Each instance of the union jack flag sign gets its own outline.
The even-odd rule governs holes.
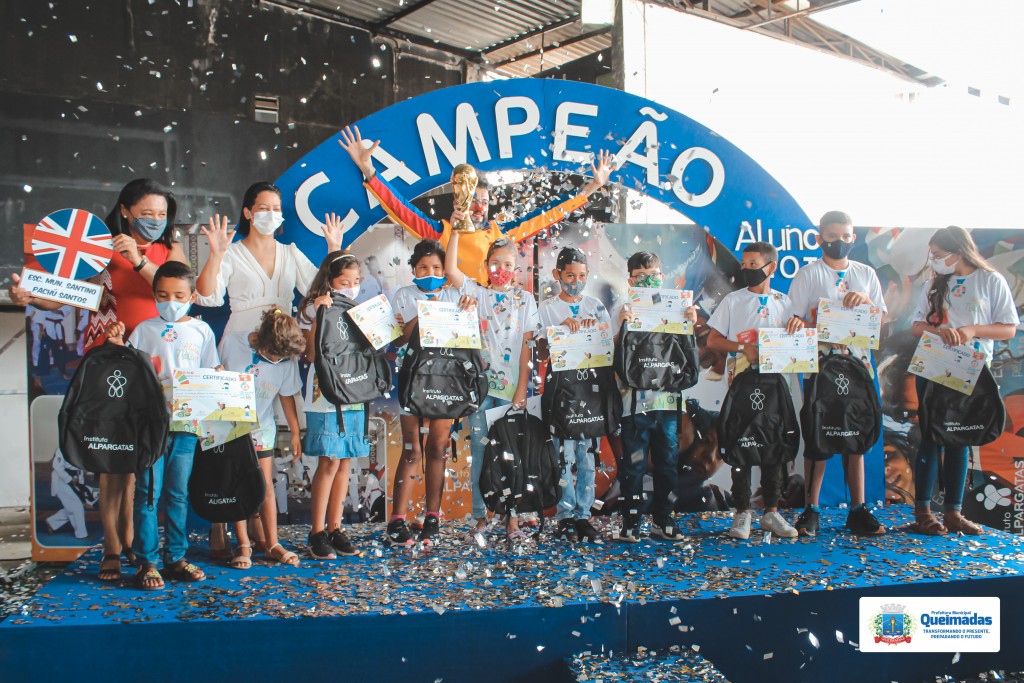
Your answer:
[[[89,212],[78,209],[64,209],[46,216],[35,228],[32,235],[31,250],[42,268],[55,275],[78,280],[88,279],[106,268],[113,254],[111,233],[102,220]]]

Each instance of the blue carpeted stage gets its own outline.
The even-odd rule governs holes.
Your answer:
[[[827,511],[819,538],[765,543],[759,532],[747,543],[725,538],[728,514],[683,515],[688,539],[679,545],[656,542],[571,547],[553,540],[524,552],[510,551],[495,532],[488,547],[475,545],[463,524],[449,525],[442,544],[433,550],[394,552],[380,545],[380,526],[355,529],[364,556],[328,562],[305,561],[298,571],[260,561],[247,573],[212,564],[202,544],[192,556],[211,576],[199,585],[172,584],[156,594],[99,582],[95,577],[100,551],[94,549],[45,586],[23,609],[0,624],[0,670],[3,681],[52,680],[73,676],[75,681],[141,680],[156,681],[290,680],[315,674],[387,681],[572,681],[568,658],[582,652],[628,652],[640,646],[665,650],[676,644],[699,654],[731,681],[916,681],[942,674],[962,675],[992,668],[1024,669],[1024,608],[1024,541],[995,531],[982,538],[925,538],[894,532],[877,539],[855,539],[841,529],[845,511]],[[1002,598],[1002,652],[994,654],[869,654],[858,651],[858,599],[862,596],[996,596]],[[284,528],[282,537],[300,550],[306,528]],[[905,520],[903,510],[885,510],[879,517],[890,526]]]

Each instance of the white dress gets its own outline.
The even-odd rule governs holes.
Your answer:
[[[305,294],[318,270],[294,244],[287,245],[277,242],[273,277],[269,277],[248,248],[241,242],[234,242],[229,247],[224,257],[213,293],[208,296],[199,296],[197,304],[214,307],[223,305],[225,293],[230,297],[230,316],[223,334],[243,333],[247,334],[255,330],[264,311],[275,307],[291,315],[295,290]]]

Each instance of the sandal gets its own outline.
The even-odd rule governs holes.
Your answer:
[[[230,559],[229,567],[236,569],[245,570],[252,568],[252,562],[251,558],[253,550],[253,546],[240,544],[237,549],[237,554]]]
[[[135,574],[134,579],[136,586],[143,590],[159,590],[164,588],[165,584],[163,578],[154,564],[144,563]]]
[[[122,575],[121,554],[105,554],[102,558],[98,574],[98,578],[102,581],[115,582],[120,581]]]
[[[137,561],[137,557],[133,550],[130,546],[124,546],[122,550],[122,554],[125,558],[128,564],[135,567]]]
[[[196,582],[204,580],[206,577],[205,573],[198,567],[183,559],[173,563],[169,566],[165,566],[165,570],[169,575],[173,579],[184,582]]]
[[[931,512],[919,514],[915,513],[915,521],[905,526],[904,529],[911,533],[933,536],[941,536],[948,533],[948,530]]]
[[[226,561],[233,560],[232,551],[226,547],[224,548],[210,549],[211,560],[219,561]]]
[[[294,567],[298,567],[300,563],[299,557],[293,552],[287,551],[279,542],[266,550],[266,555],[277,562]],[[280,549],[280,552],[275,552],[275,549]]]
[[[946,511],[943,516],[943,521],[950,532],[960,532],[966,535],[978,536],[984,534],[984,529],[979,525],[964,517],[960,511]]]

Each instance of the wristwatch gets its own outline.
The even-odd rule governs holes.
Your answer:
[[[745,349],[745,344],[741,343],[739,345],[738,343],[737,351],[739,352],[743,352]]]
[[[147,258],[143,256],[138,265],[137,265],[132,269],[136,272],[140,272],[149,262]]]

